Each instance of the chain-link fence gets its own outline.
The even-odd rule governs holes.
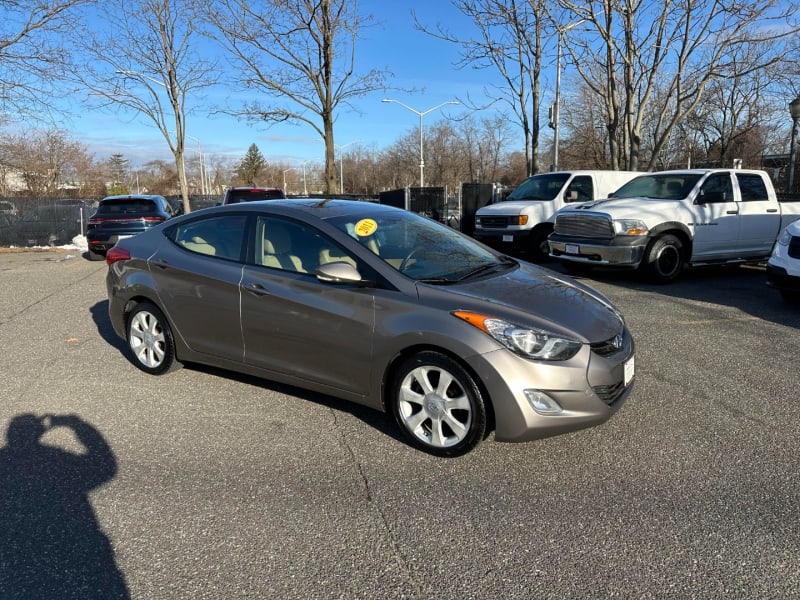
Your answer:
[[[85,235],[88,220],[94,213],[101,198],[65,199],[18,197],[2,197],[0,201],[0,247],[28,247],[69,245],[74,243],[75,237]],[[190,203],[192,210],[213,206],[222,201],[220,196],[191,196]],[[176,209],[182,206],[180,196],[170,196],[166,198]]]

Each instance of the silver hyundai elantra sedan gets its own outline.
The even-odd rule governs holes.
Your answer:
[[[471,450],[494,430],[496,441],[524,442],[605,423],[621,406],[632,391],[635,370],[634,342],[619,311],[600,293],[565,276],[503,255],[442,224],[403,210],[367,202],[304,199],[265,201],[210,208],[178,217],[118,244],[107,253],[109,313],[115,331],[126,340],[135,366],[157,376],[188,362],[214,366],[312,390],[389,412],[412,445],[437,456],[458,456]]]

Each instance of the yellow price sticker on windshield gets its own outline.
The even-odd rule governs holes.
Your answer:
[[[370,219],[363,219],[356,223],[355,228],[356,234],[360,237],[366,237],[371,235],[375,232],[377,228],[377,224],[374,220]]]

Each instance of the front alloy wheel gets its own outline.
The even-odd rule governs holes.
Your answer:
[[[162,312],[155,306],[147,301],[136,307],[129,316],[127,331],[127,340],[137,367],[148,373],[155,375],[160,375],[180,366],[175,357],[175,348],[173,336],[168,323]]]
[[[400,428],[414,446],[434,455],[448,457],[458,456],[469,452],[482,440],[486,430],[486,409],[482,395],[473,378],[459,363],[447,356],[434,351],[427,351],[413,355],[401,364],[390,390],[391,409]]]

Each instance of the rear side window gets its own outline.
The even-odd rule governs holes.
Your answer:
[[[240,260],[244,241],[247,219],[246,215],[226,215],[224,216],[200,219],[187,222],[175,227],[167,233],[167,237],[185,249],[195,253],[238,261]]]
[[[769,197],[766,185],[762,177],[755,174],[738,174],[736,175],[741,194],[742,201],[768,201]]]
[[[112,200],[101,202],[97,210],[98,214],[130,214],[158,212],[158,206],[154,201],[146,199],[123,199],[119,200]]]

